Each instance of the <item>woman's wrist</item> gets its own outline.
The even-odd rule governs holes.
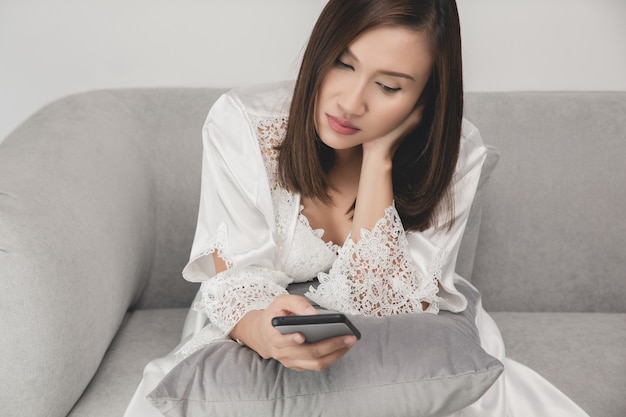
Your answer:
[[[393,153],[389,152],[382,151],[370,150],[364,147],[363,152],[362,166],[362,170],[370,167],[382,173],[387,170],[391,171],[393,163]]]
[[[352,227],[352,240],[357,243],[360,239],[360,233],[362,229],[371,230],[379,219],[384,216],[384,210],[392,204],[393,200],[392,169],[392,163],[391,158],[382,153],[364,153],[361,170]]]
[[[258,339],[255,334],[255,331],[259,329],[258,323],[259,319],[263,312],[262,310],[251,310],[244,314],[244,315],[232,329],[229,335],[232,339],[250,347],[257,345],[256,340]]]

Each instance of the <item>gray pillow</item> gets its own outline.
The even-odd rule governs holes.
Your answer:
[[[474,319],[479,293],[464,283],[457,287],[468,298],[468,308],[461,313],[442,312],[438,315],[410,314],[378,318],[350,316],[350,320],[359,328],[363,337],[348,354],[323,372],[289,370],[274,360],[265,360],[248,348],[229,341],[214,343],[193,354],[177,365],[148,396],[149,401],[166,416],[204,417],[209,416],[360,416],[441,416],[450,414],[476,401],[495,381],[503,370],[502,364],[482,349]],[[294,288],[294,292],[303,292],[301,288]]]

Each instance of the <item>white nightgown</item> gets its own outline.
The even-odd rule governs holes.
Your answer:
[[[310,281],[317,277],[320,283],[316,289],[311,288],[306,296],[323,307],[351,314],[386,315],[421,311],[422,300],[430,305],[425,313],[435,314],[441,309],[457,312],[465,309],[467,302],[454,284],[464,279],[453,272],[458,251],[487,151],[476,128],[468,120],[463,121],[459,158],[453,182],[455,216],[452,228],[440,224],[421,232],[405,232],[394,206],[390,206],[371,231],[363,230],[357,244],[348,235],[342,245],[323,241],[323,230],[313,230],[303,214],[299,196],[282,188],[277,179],[276,147],[284,136],[293,82],[234,90],[220,97],[209,112],[203,131],[203,161],[201,197],[197,228],[189,263],[182,272],[185,279],[202,284],[186,320],[180,345],[165,357],[154,360],[145,367],[143,379],[126,411],[125,417],[161,416],[144,398],[179,360],[209,343],[226,338],[236,323],[247,311],[266,308],[290,283]],[[474,404],[458,412],[454,416],[498,417],[509,416],[587,416],[572,401],[532,370],[506,357],[501,336],[494,322],[479,305],[476,320],[483,348],[505,364],[504,372],[491,388]],[[215,275],[212,258],[215,251],[227,262],[228,270]]]

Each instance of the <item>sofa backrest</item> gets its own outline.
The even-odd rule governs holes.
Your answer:
[[[508,93],[470,93],[466,100],[466,115],[479,129],[485,142],[496,146],[500,152],[500,161],[492,175],[485,191],[481,225],[472,280],[482,292],[485,307],[489,310],[528,311],[589,311],[626,312],[626,222],[623,215],[626,210],[626,93],[595,93],[579,92],[565,93]]]

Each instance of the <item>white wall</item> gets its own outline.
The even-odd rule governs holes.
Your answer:
[[[19,123],[46,103],[71,93],[100,88],[170,86],[229,86],[278,80],[295,77],[300,55],[315,21],[326,0],[0,0],[0,140]]]
[[[464,68],[467,89],[471,91],[560,90],[613,90],[626,91],[626,0],[457,0],[461,22],[464,54]]]
[[[295,76],[300,55],[315,20],[327,0],[0,0],[0,140],[23,120],[46,103],[71,93],[93,89],[146,86],[230,86],[278,80]],[[626,0],[458,0],[463,34],[466,87],[468,91],[543,90],[626,90]]]

